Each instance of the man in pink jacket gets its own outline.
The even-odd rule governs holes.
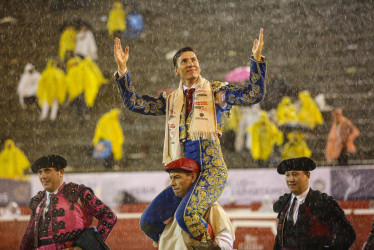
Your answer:
[[[104,241],[108,236],[116,222],[117,218],[113,211],[94,195],[93,191],[88,187],[73,183],[66,184],[63,179],[64,173],[64,169],[67,165],[67,161],[62,156],[56,155],[47,155],[36,160],[31,167],[33,172],[38,174],[42,185],[44,189],[31,199],[29,206],[32,211],[31,217],[25,233],[23,237],[20,249],[39,249],[44,250],[69,248],[78,245],[75,241],[83,235],[87,235],[87,229],[92,230],[101,244],[105,246]],[[93,218],[94,217],[99,221],[95,230],[90,229]]]

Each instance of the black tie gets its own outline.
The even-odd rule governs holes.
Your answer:
[[[294,197],[290,210],[288,216],[288,222],[292,223],[290,224],[292,225],[294,224],[293,221],[294,208],[296,203],[297,199],[298,198]]]

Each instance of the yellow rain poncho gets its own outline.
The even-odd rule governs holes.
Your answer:
[[[79,57],[75,57],[68,60],[67,65],[67,69],[68,71],[66,79],[68,92],[69,96],[69,103],[81,94],[84,93],[85,101],[87,105],[91,107],[93,106],[100,87],[102,84],[107,83],[107,79],[104,78],[99,68],[90,58],[86,58],[82,61]]]
[[[295,107],[289,97],[285,96],[286,97],[283,97],[280,103],[277,108],[277,121],[278,125],[281,125],[290,122],[294,122],[298,121],[296,113]]]
[[[61,36],[60,38],[59,51],[59,57],[61,60],[65,60],[65,55],[67,51],[72,51],[74,52],[76,44],[76,38],[77,32],[72,26],[68,26],[64,31]]]
[[[41,77],[38,84],[37,96],[39,100],[39,105],[42,106],[45,100],[50,105],[52,105],[53,98],[57,98],[60,104],[64,103],[66,96],[66,92],[65,73],[61,69],[57,68],[57,63],[53,60],[49,60],[46,69],[42,72]]]
[[[124,137],[120,123],[119,118],[120,110],[116,108],[111,110],[100,118],[97,124],[93,141],[92,142],[95,147],[100,140],[109,140],[112,145],[112,152],[115,160],[117,161],[122,158],[122,150],[124,141]]]
[[[81,62],[81,65],[86,73],[86,78],[85,82],[86,84],[84,89],[85,95],[85,100],[87,105],[91,107],[93,106],[101,85],[107,83],[107,79],[105,79],[96,63],[90,58],[88,57]]]
[[[297,115],[299,121],[306,124],[311,128],[314,129],[314,126],[323,124],[323,120],[322,115],[313,99],[311,97],[309,91],[303,91],[298,94],[298,95],[301,102],[301,109],[299,113]]]
[[[67,69],[66,82],[67,88],[67,92],[69,96],[69,102],[70,102],[76,98],[84,92],[85,84],[86,80],[92,80],[90,79],[85,79],[85,74],[82,67],[81,68],[80,64],[82,60],[80,57],[74,57],[70,59],[69,59],[66,64]]]
[[[307,144],[304,139],[305,139],[305,134],[298,131],[294,131],[287,134],[288,141],[284,146],[281,156],[282,156],[282,160],[293,158],[304,157],[310,157],[312,153],[311,152],[307,145]]]
[[[247,127],[247,132],[251,133],[252,137],[252,146],[251,151],[253,159],[257,160],[261,160],[268,161],[273,150],[274,145],[282,146],[283,142],[283,135],[281,131],[276,127],[276,125],[269,120],[265,111],[262,111],[261,115],[258,121],[248,128]]]
[[[23,180],[28,179],[24,175],[24,171],[31,165],[24,153],[20,149],[16,147],[13,140],[9,139],[5,141],[5,145],[3,150],[0,154],[0,178],[6,178],[18,180]]]
[[[233,107],[230,111],[230,118],[226,120],[225,124],[224,131],[229,131],[231,130],[237,133],[239,124],[241,117],[241,110],[239,106],[233,106]]]
[[[126,28],[126,12],[123,10],[122,5],[122,4],[123,3],[115,1],[117,2],[113,2],[113,7],[110,12],[109,15],[107,24],[107,28],[109,33],[109,36],[112,37],[114,32],[117,31],[119,31],[124,32]]]

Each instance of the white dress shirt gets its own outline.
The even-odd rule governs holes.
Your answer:
[[[305,191],[301,194],[297,196],[296,197],[293,193],[291,196],[291,203],[293,200],[295,196],[297,199],[294,209],[293,218],[294,225],[296,224],[298,215],[299,207],[300,205],[304,203],[308,193],[310,189],[309,185],[306,191]],[[288,211],[289,214],[290,210],[291,206],[289,206]]]

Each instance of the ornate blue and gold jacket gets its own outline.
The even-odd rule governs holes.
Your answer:
[[[246,106],[261,102],[264,97],[265,85],[266,61],[255,61],[252,57],[251,62],[251,72],[248,87],[240,87],[223,82],[216,81],[211,83],[212,90],[215,96],[219,91],[224,91],[224,102],[228,105],[220,105],[217,100],[216,105],[217,133],[222,134],[224,123],[229,116],[230,109],[234,105],[244,105]],[[131,81],[129,72],[125,72],[127,73],[120,77],[115,76],[114,78],[120,95],[125,106],[131,111],[147,115],[152,115],[154,116],[166,114],[166,102],[167,94],[162,92],[158,97],[153,97],[146,95],[139,96],[136,91],[132,82]],[[180,138],[188,138],[184,120],[188,125],[188,117],[186,122],[184,115],[184,106],[181,113]],[[190,115],[194,112],[192,111]]]
[[[179,114],[170,109],[167,105],[173,93],[169,94],[163,93],[156,97],[151,97],[147,95],[139,96],[136,91],[132,83],[128,72],[124,75],[120,77],[115,73],[115,81],[117,85],[119,93],[125,106],[132,111],[147,115],[166,115],[167,123],[169,117],[180,117],[179,121],[179,138],[177,138],[176,143],[180,142],[177,146],[173,144],[174,148],[181,146],[183,156],[194,160],[199,164],[201,171],[197,179],[187,194],[180,203],[175,203],[175,206],[168,205],[171,215],[175,212],[178,223],[184,231],[189,232],[190,236],[195,238],[204,233],[203,239],[207,237],[207,224],[202,217],[210,205],[217,201],[224,189],[227,181],[227,170],[222,153],[218,135],[214,135],[215,131],[219,134],[222,133],[225,120],[229,117],[230,110],[233,105],[251,105],[259,102],[264,98],[265,83],[266,63],[264,59],[260,62],[253,59],[251,61],[251,72],[248,86],[244,87],[239,87],[231,84],[215,81],[217,82],[209,83],[212,94],[208,93],[205,97],[210,96],[215,103],[214,108],[212,121],[216,120],[216,129],[211,137],[204,139],[192,140],[189,130],[194,112],[194,109],[202,108],[205,106],[197,105],[199,101],[194,102],[190,114],[185,118],[185,108],[186,98],[184,94],[184,103]],[[170,200],[173,196],[171,186],[162,192],[159,196],[154,199],[156,204],[161,199],[163,204],[171,204]],[[147,225],[147,218],[151,218],[154,226],[154,212],[156,215],[158,209],[147,209],[141,220],[141,224]],[[158,230],[157,233],[144,232],[157,243],[159,236]],[[163,220],[159,220],[159,229],[161,233],[164,226]],[[200,98],[198,95],[204,92],[195,93],[196,100]],[[178,131],[173,123],[173,130]],[[178,89],[183,93],[181,85]],[[175,132],[166,131],[170,134]],[[201,115],[203,111],[198,113]]]

